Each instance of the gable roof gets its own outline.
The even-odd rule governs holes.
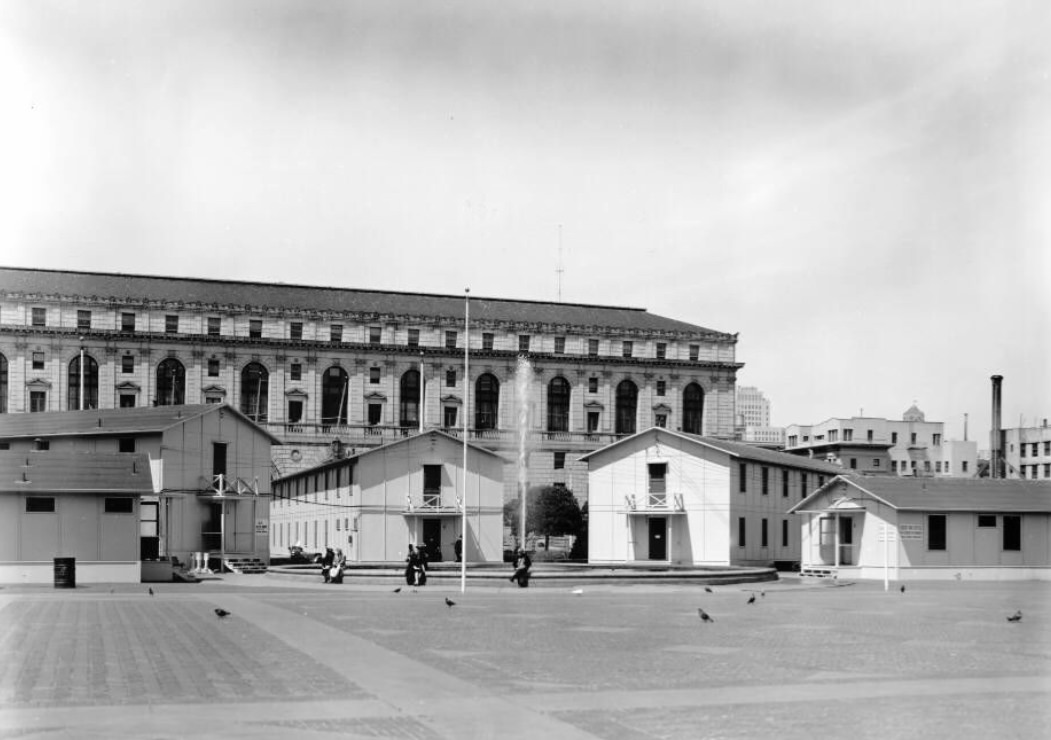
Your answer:
[[[840,475],[790,508],[788,513],[806,509],[840,483],[844,483],[899,511],[1009,512],[1051,513],[1051,483],[1042,481],[991,479],[925,478],[891,476],[867,477]]]
[[[0,439],[37,438],[80,436],[105,436],[159,433],[192,419],[212,413],[222,412],[231,414],[254,427],[274,444],[282,443],[278,438],[254,422],[234,407],[227,404],[204,404],[200,405],[188,405],[60,411],[37,413],[0,414]]]
[[[602,454],[641,436],[654,436],[658,438],[663,435],[685,440],[698,445],[723,452],[737,459],[779,466],[806,470],[833,476],[842,474],[843,470],[840,466],[796,455],[770,450],[766,448],[745,443],[679,432],[659,427],[651,428],[623,438],[603,447],[581,456],[578,460],[586,460],[594,456]]]
[[[54,493],[110,493],[153,494],[152,477],[148,455],[139,453],[23,452],[1,451],[0,456],[0,492],[41,494]]]
[[[240,311],[281,309],[361,314],[380,316],[405,315],[430,319],[439,318],[463,321],[465,296],[308,286],[280,283],[247,282],[224,280],[0,267],[0,293],[50,297],[66,296],[93,297],[100,301],[165,302],[235,307]],[[722,335],[722,341],[734,341],[732,335],[649,313],[646,309],[624,307],[479,297],[471,296],[470,307],[472,321],[541,323],[573,326]]]
[[[394,447],[420,440],[425,437],[443,438],[453,442],[459,447],[463,446],[463,440],[439,429],[430,429],[421,434],[415,434],[378,446],[363,449],[343,458],[335,458],[327,460],[312,467],[300,469],[273,479],[272,483],[292,479],[300,475],[313,474],[328,468],[352,461],[354,464],[361,459],[379,452],[388,450]],[[505,457],[494,451],[469,442],[466,446],[471,450],[489,455],[503,462],[508,462]]]

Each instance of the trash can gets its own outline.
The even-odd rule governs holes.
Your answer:
[[[54,588],[76,588],[76,560],[71,556],[66,558],[54,558]]]

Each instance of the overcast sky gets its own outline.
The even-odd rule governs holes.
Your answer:
[[[991,374],[1004,374],[1004,418],[1010,426],[1051,416],[1051,2],[1021,1],[603,2],[305,2],[301,0],[70,2],[7,0],[0,5],[0,261],[5,265],[239,279],[410,291],[549,300],[561,300],[637,307],[713,329],[738,333],[739,384],[759,386],[770,399],[778,426],[859,414],[897,418],[914,402],[958,439],[970,414],[969,437],[987,447]]]

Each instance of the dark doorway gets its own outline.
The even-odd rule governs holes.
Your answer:
[[[649,539],[649,560],[667,560],[667,544],[666,540],[667,530],[667,520],[663,517],[653,517],[648,519]]]
[[[441,519],[423,519],[423,544],[426,548],[427,555],[430,561],[437,562],[442,560],[441,543]]]

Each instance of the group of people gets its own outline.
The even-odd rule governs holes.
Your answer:
[[[321,560],[323,580],[324,583],[334,583],[339,584],[343,582],[345,563],[346,565],[346,557],[341,549],[334,550],[331,548],[327,548]]]
[[[407,584],[415,587],[426,585],[427,573],[428,555],[425,547],[421,545],[417,547],[410,543],[408,546],[408,554],[406,560],[405,578]]]

